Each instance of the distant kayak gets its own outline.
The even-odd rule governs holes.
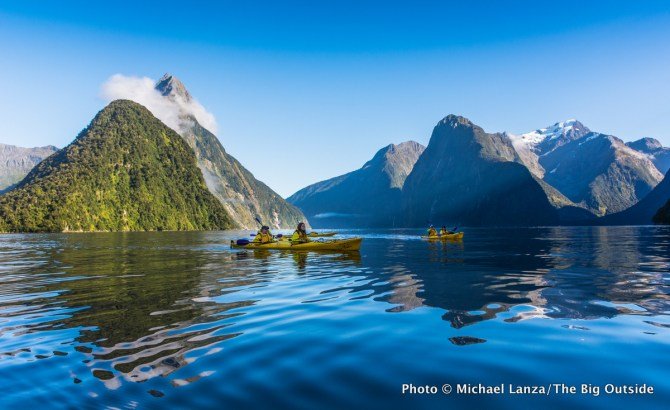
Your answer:
[[[322,233],[314,232],[310,232],[308,235],[308,236],[313,237],[331,237],[337,234],[337,232],[326,232]]]
[[[357,251],[360,249],[362,238],[352,238],[350,239],[343,239],[320,242],[294,243],[285,240],[263,244],[251,242],[247,243],[239,243],[232,240],[230,244],[231,248],[244,249],[277,249],[282,250],[329,251]]]
[[[463,238],[465,233],[461,232],[456,232],[458,233],[449,234],[434,236],[421,236],[421,238],[429,240],[459,240]]]

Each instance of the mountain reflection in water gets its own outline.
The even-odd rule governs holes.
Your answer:
[[[0,388],[0,403],[11,407],[48,398],[54,407],[119,406],[169,398],[175,406],[211,406],[221,401],[234,405],[267,404],[272,396],[277,407],[308,407],[330,402],[333,407],[347,403],[394,404],[399,383],[419,379],[475,378],[492,365],[510,377],[545,377],[500,356],[525,353],[524,361],[537,368],[548,365],[544,356],[526,353],[532,341],[505,346],[520,337],[514,332],[526,331],[529,338],[541,336],[556,360],[573,360],[579,345],[567,332],[590,332],[594,344],[612,339],[612,325],[623,335],[634,334],[640,350],[660,357],[647,365],[651,380],[660,366],[667,366],[668,328],[668,290],[670,258],[670,229],[655,227],[564,227],[521,229],[469,229],[463,242],[430,242],[417,239],[418,231],[358,231],[365,239],[360,253],[349,254],[228,249],[228,240],[249,234],[237,232],[142,233],[0,236],[0,376],[13,380]],[[445,360],[470,367],[470,373],[430,365]],[[424,357],[422,361],[383,354],[391,348]],[[594,359],[610,360],[624,353],[615,348],[597,353]],[[475,361],[468,353],[470,349],[484,349]],[[625,379],[631,374],[613,372],[611,377]],[[655,337],[652,342],[639,341],[637,337]],[[617,318],[626,320],[604,324],[603,320]],[[667,397],[667,389],[653,399]],[[329,380],[327,387],[316,380]]]

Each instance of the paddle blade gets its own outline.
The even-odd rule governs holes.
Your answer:
[[[237,245],[240,246],[248,245],[251,242],[247,239],[238,239],[236,242]]]

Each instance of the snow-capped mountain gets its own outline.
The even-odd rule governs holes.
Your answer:
[[[540,178],[544,178],[545,170],[539,162],[539,157],[546,155],[561,146],[573,141],[581,138],[591,131],[580,122],[574,119],[556,123],[551,126],[526,133],[521,135],[507,134],[516,150],[524,163],[534,175]]]
[[[575,119],[554,124],[549,127],[519,135],[507,134],[522,161],[535,176],[543,180],[576,204],[583,206],[599,216],[621,211],[635,204],[648,193],[663,179],[663,175],[652,162],[649,155],[639,152],[628,146],[619,138],[612,136],[594,132]]]

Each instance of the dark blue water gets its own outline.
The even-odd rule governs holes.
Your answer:
[[[359,231],[365,239],[359,255],[230,250],[226,243],[240,232],[35,235],[0,236],[0,407],[73,408],[344,408],[422,408],[485,405],[511,409],[529,405],[557,408],[619,407],[662,408],[670,401],[670,228],[596,228],[468,229],[463,243],[431,243],[412,237],[420,231]],[[504,385],[506,394],[442,394],[443,384]],[[578,388],[577,394],[510,394],[508,386],[549,386],[555,382]],[[606,394],[607,385],[653,386],[654,394]],[[403,384],[440,388],[438,394],[402,394]],[[581,384],[601,387],[600,395],[581,394]]]

